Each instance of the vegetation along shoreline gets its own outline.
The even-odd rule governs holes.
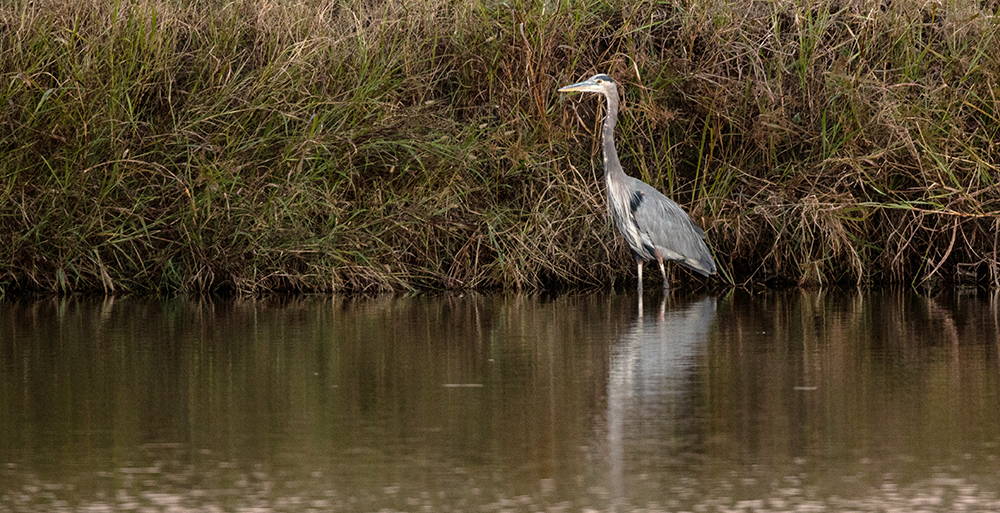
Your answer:
[[[680,287],[764,284],[858,284],[963,281],[995,288],[1000,284],[1000,187],[1000,6],[994,1],[606,1],[313,0],[304,2],[187,0],[13,0],[0,7],[0,178],[0,295],[32,291],[130,293],[344,291],[603,287],[635,282],[635,261],[607,215],[599,137],[603,108],[599,101],[555,92],[561,86],[604,72],[620,84],[621,106],[615,135],[623,169],[674,199],[704,231],[719,271],[710,281],[668,265],[669,279]]]

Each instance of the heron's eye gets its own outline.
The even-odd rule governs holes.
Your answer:
[[[596,82],[599,84],[603,83],[603,80],[602,79],[598,79]]]

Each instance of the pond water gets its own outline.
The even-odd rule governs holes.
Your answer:
[[[633,293],[346,298],[314,297],[251,301],[63,298],[0,302],[0,511],[999,511],[1000,505],[1000,333],[997,296],[971,290],[927,297],[908,291],[868,292],[811,290],[700,296],[647,294],[642,305]]]

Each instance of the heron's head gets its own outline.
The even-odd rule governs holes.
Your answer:
[[[606,95],[612,92],[617,93],[616,85],[612,78],[605,74],[597,74],[587,80],[560,88],[557,92],[591,92],[602,93]]]

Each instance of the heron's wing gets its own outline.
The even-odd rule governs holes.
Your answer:
[[[630,205],[632,215],[643,237],[661,252],[664,258],[676,261],[689,268],[707,276],[716,272],[716,267],[704,239],[704,232],[679,205],[662,194],[654,188],[638,179],[629,177],[634,199]]]

